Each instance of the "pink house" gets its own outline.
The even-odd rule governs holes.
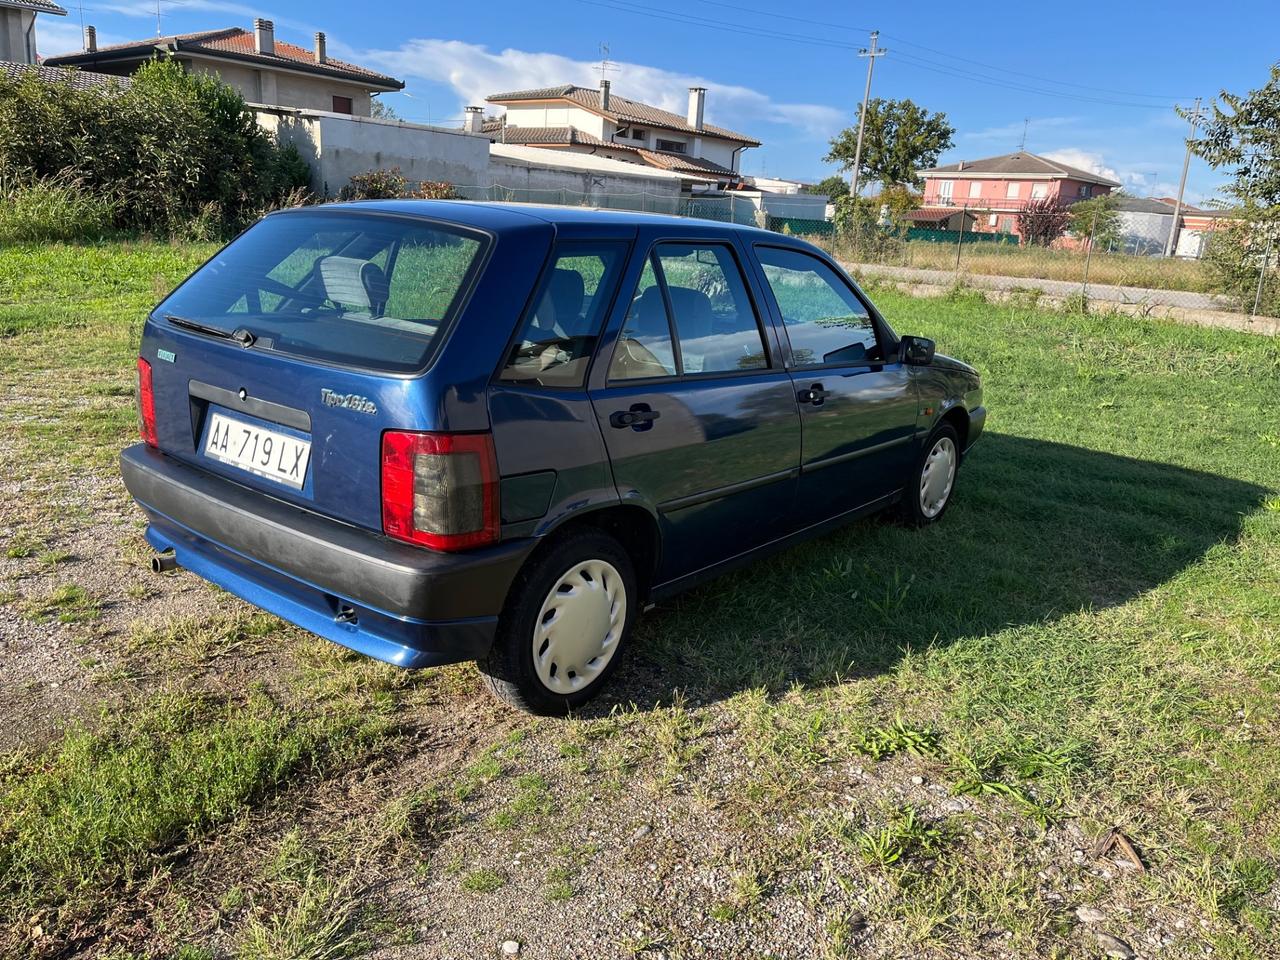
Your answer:
[[[1108,193],[1121,185],[1117,181],[1024,151],[972,161],[963,161],[922,171],[918,174],[925,180],[923,210],[938,209],[966,210],[974,214],[973,230],[1017,234],[1017,213],[1030,201],[1054,196],[1066,204]]]

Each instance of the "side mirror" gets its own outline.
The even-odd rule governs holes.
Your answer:
[[[911,336],[903,336],[900,341],[900,355],[902,362],[908,365],[929,365],[932,361],[935,353],[936,345],[934,341],[927,338]]]

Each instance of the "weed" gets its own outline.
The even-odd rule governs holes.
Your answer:
[[[495,891],[506,885],[507,879],[503,873],[490,869],[482,868],[471,871],[464,875],[460,885],[465,890],[480,893],[487,893]]]

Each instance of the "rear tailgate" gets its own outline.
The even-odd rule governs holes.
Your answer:
[[[483,268],[491,239],[478,232],[420,219],[341,212],[322,212],[268,217],[222,251],[155,310],[144,331],[140,358],[150,364],[158,445],[164,453],[273,496],[362,527],[381,530],[380,438],[386,429],[433,429],[432,411],[423,408],[420,373],[441,346]]]

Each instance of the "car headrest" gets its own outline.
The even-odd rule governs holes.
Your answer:
[[[646,289],[630,310],[626,326],[629,333],[636,338],[664,338],[670,335],[665,303],[660,289],[655,285]]]
[[[325,295],[331,301],[355,312],[371,312],[381,309],[387,297],[387,280],[383,271],[375,264],[363,259],[329,255],[319,261],[319,272]]]
[[[704,293],[696,289],[669,285],[668,290],[677,326],[682,340],[705,337],[711,335],[714,317],[710,298]]]
[[[575,270],[558,268],[553,271],[549,284],[548,293],[554,304],[557,316],[561,322],[579,317],[582,311],[585,298],[585,290],[583,276]]]

